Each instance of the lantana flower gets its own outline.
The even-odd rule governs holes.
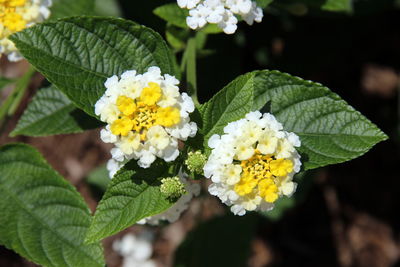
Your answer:
[[[8,37],[12,34],[21,31],[26,28],[34,25],[34,24],[42,22],[50,16],[50,12],[49,8],[52,4],[52,0],[0,0],[0,56],[3,54],[7,55],[10,61],[17,61],[22,59],[21,55],[18,51],[14,44]]]
[[[106,92],[95,104],[95,112],[107,126],[101,132],[101,139],[107,143],[112,143],[116,146],[111,151],[113,161],[109,161],[108,168],[113,175],[127,160],[138,159],[138,165],[147,169],[158,156],[168,162],[175,160],[179,154],[178,145],[179,140],[185,141],[189,137],[195,136],[197,129],[196,123],[190,121],[189,114],[194,111],[194,104],[191,98],[185,93],[180,94],[178,86],[179,82],[176,78],[167,74],[162,76],[159,67],[150,67],[146,73],[140,75],[134,70],[124,72],[120,78],[115,75],[105,81]]]
[[[177,0],[178,5],[182,8],[189,9],[189,15],[186,20],[188,26],[193,29],[198,29],[204,27],[207,23],[216,24],[227,34],[232,34],[237,30],[238,17],[243,19],[247,24],[251,25],[255,22],[261,22],[263,17],[263,12],[261,8],[257,6],[256,2],[249,0]]]
[[[293,180],[293,175],[300,171],[301,163],[299,154],[295,149],[301,145],[299,138],[296,134],[284,131],[282,125],[269,113],[262,114],[258,111],[248,113],[243,119],[229,123],[224,129],[224,135],[212,135],[207,144],[213,149],[204,169],[204,173],[207,178],[211,178],[212,182],[208,189],[211,194],[219,197],[222,202],[231,207],[231,211],[237,215],[243,215],[248,211],[260,210],[265,211],[272,209],[276,201],[282,196],[290,196],[296,191],[296,184]]]

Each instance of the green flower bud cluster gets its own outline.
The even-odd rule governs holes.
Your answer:
[[[197,174],[202,174],[203,172],[203,168],[207,160],[207,157],[199,151],[195,151],[197,152],[190,152],[188,153],[188,157],[185,163],[187,167],[192,173]]]
[[[185,186],[180,180],[179,177],[175,176],[176,177],[171,177],[163,178],[161,181],[160,191],[165,197],[172,200],[176,200],[186,193]]]

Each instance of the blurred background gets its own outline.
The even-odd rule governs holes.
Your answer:
[[[324,84],[375,123],[389,136],[389,140],[375,146],[370,152],[355,160],[305,173],[297,177],[298,189],[293,198],[280,200],[273,212],[265,214],[251,214],[244,217],[231,216],[225,206],[206,192],[207,184],[202,184],[203,192],[177,222],[156,227],[148,226],[135,226],[104,241],[108,267],[162,266],[203,267],[225,266],[229,267],[296,266],[366,266],[371,267],[400,266],[400,175],[397,169],[400,165],[400,78],[400,0],[354,0],[352,12],[332,12],[320,10],[317,0],[278,0],[265,11],[262,23],[251,26],[241,23],[235,35],[209,35],[204,52],[198,63],[199,102],[205,101],[237,76],[258,69],[274,69]],[[0,145],[15,141],[28,143],[39,149],[52,166],[78,188],[93,211],[108,181],[103,166],[108,159],[110,147],[99,140],[99,128],[80,134],[63,135],[39,138],[23,137],[12,138],[8,136],[37,89],[42,87],[43,77],[36,74],[16,114],[8,120],[0,133]],[[153,9],[165,3],[165,0],[132,1],[122,0],[112,9],[104,8],[101,1],[98,5],[98,14],[118,15],[148,26],[165,35],[166,23],[151,13]],[[3,56],[0,67],[1,76],[12,78],[19,77],[29,67],[26,62],[10,63]],[[0,245],[0,267],[35,266]],[[0,90],[0,98],[4,99],[11,88]],[[131,252],[121,251],[121,244],[132,247]]]

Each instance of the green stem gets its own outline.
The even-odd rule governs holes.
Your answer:
[[[186,59],[184,58],[186,60],[186,73],[187,89],[189,94],[192,98],[196,106],[199,105],[198,97],[197,92],[197,86],[196,65],[196,52],[197,48],[196,43],[196,38],[190,38],[188,41],[186,49],[184,56],[185,58],[185,53],[186,55]]]
[[[4,119],[6,118],[5,117],[13,115],[18,107],[22,99],[32,77],[35,72],[34,67],[30,66],[26,73],[17,81],[14,89],[13,90],[2,104],[0,108],[0,123]]]

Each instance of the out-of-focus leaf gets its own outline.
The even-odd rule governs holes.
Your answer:
[[[254,214],[249,214],[245,216],[239,216],[229,215],[222,217],[212,219],[200,225],[189,233],[186,238],[176,251],[174,267],[219,267],[223,266],[236,267],[240,267],[247,266],[246,262],[250,254],[250,243],[256,230],[257,218]]]
[[[120,17],[122,16],[122,12],[118,2],[117,0],[96,0],[95,5],[94,12],[96,15],[103,16],[109,16]]]
[[[50,8],[51,11],[51,15],[50,19],[57,19],[65,17],[75,16],[82,15],[92,15],[94,10],[94,8],[95,0],[52,0],[53,4]]]
[[[88,175],[87,180],[88,184],[89,184],[95,187],[99,190],[103,192],[105,192],[109,183],[111,182],[111,179],[109,177],[109,173],[105,165],[99,167],[94,170]]]

